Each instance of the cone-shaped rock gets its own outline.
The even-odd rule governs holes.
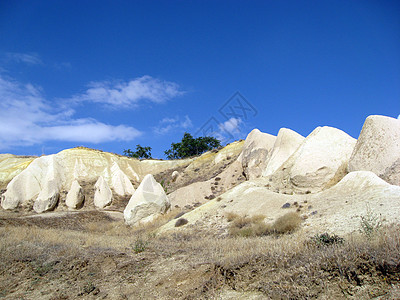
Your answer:
[[[98,208],[103,208],[108,205],[111,204],[112,200],[112,192],[107,183],[102,176],[100,176],[95,185],[94,205]]]
[[[349,171],[358,171],[362,170],[367,171],[371,171],[387,182],[394,185],[400,185],[400,120],[388,117],[375,115],[367,117],[349,162]]]
[[[82,188],[79,184],[77,180],[74,180],[71,185],[70,189],[66,197],[65,203],[67,207],[73,209],[77,209],[81,207],[83,203],[84,199],[83,189]]]
[[[268,160],[267,168],[263,172],[263,176],[267,176],[272,174],[293,154],[299,147],[303,142],[305,138],[299,134],[292,130],[285,128],[280,128],[278,135],[272,150],[268,156],[267,160]]]
[[[249,180],[257,178],[261,176],[264,169],[266,168],[268,155],[274,145],[276,138],[275,136],[265,133],[260,132],[258,129],[255,129],[250,132],[245,141],[242,152],[238,158],[238,161],[242,163],[243,170]]]
[[[144,178],[140,185],[132,196],[129,202],[124,211],[124,216],[126,224],[132,225],[140,221],[144,221],[150,218],[159,213],[164,213],[170,208],[170,203],[164,190],[160,184],[155,181],[154,177],[150,173],[144,177]]]
[[[130,180],[126,174],[119,168],[118,164],[114,163],[112,167],[111,168],[111,183],[114,190],[116,194],[121,195],[119,196],[131,195],[133,194],[135,190]]]
[[[307,137],[301,145],[277,171],[271,175],[271,181],[277,189],[296,193],[311,192],[317,192],[323,190],[332,186],[341,180],[347,173],[347,168],[348,162],[356,142],[356,140],[340,130],[332,127],[318,127]]]

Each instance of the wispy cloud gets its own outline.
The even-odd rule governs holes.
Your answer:
[[[115,141],[130,141],[142,134],[135,128],[123,125],[115,126],[103,123],[97,120],[90,118],[85,118],[73,119],[74,110],[58,108],[51,104],[44,98],[40,89],[30,84],[23,84],[0,76],[0,149],[6,149],[15,146],[25,146],[39,144],[48,141],[59,141],[80,142],[97,143]]]
[[[40,58],[37,54],[17,53],[8,52],[7,54],[6,52],[6,57],[8,61],[11,61],[19,63],[24,63],[32,65],[35,65],[42,64],[42,60]]]
[[[164,135],[174,131],[180,130],[184,129],[185,130],[193,126],[191,119],[187,115],[182,119],[178,116],[174,118],[165,118],[160,121],[158,126],[153,128],[153,132],[160,135]]]
[[[155,103],[162,103],[170,99],[183,94],[184,92],[180,90],[179,85],[175,83],[154,78],[150,76],[144,76],[132,80],[128,82],[120,82],[116,83],[106,82],[94,82],[90,84],[88,89],[83,93],[74,97],[73,100],[77,102],[85,102],[85,101],[105,104],[114,107],[134,107],[138,105],[140,101],[149,101]]]
[[[223,133],[224,131],[232,135],[234,135],[240,133],[240,125],[242,124],[242,120],[239,118],[230,118],[230,119],[224,122],[219,124],[219,128]]]

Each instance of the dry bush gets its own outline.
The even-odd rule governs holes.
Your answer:
[[[240,236],[245,237],[258,236],[267,235],[270,230],[270,226],[264,223],[265,216],[261,215],[256,215],[252,217],[244,216],[239,216],[235,214],[231,214],[227,216],[227,220],[231,220],[229,231],[230,236]]]
[[[261,215],[256,215],[252,217],[244,216],[240,216],[231,213],[227,215],[228,222],[231,219],[231,223],[229,229],[229,234],[232,236],[240,236],[245,237],[260,236],[274,234],[281,234],[290,233],[297,229],[300,225],[302,221],[301,217],[297,213],[291,212],[284,215],[279,218],[271,225],[264,222],[265,216]]]
[[[290,212],[280,217],[276,220],[272,226],[273,233],[274,232],[279,234],[283,234],[292,232],[297,229],[300,225],[302,221],[301,217],[297,213],[293,212]]]
[[[225,217],[226,217],[227,221],[230,222],[231,222],[236,219],[239,218],[239,215],[235,213],[231,212],[228,212]]]

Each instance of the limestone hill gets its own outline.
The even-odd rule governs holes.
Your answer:
[[[359,217],[371,210],[385,218],[389,222],[399,223],[400,201],[399,163],[400,159],[400,120],[379,116],[369,116],[357,141],[339,129],[328,127],[318,127],[305,138],[291,130],[282,128],[276,137],[255,129],[248,136],[246,140],[230,144],[219,150],[208,152],[198,157],[180,160],[139,160],[86,148],[77,148],[65,150],[57,154],[35,158],[0,155],[0,184],[3,188],[1,205],[3,209],[20,211],[26,214],[33,210],[38,213],[54,210],[88,210],[99,209],[122,212],[144,177],[151,173],[168,196],[169,207],[183,211],[188,222],[186,226],[177,228],[172,221],[159,230],[183,230],[192,226],[216,229],[227,228],[226,215],[230,213],[252,216],[258,214],[265,215],[265,223],[272,222],[289,211],[296,211],[303,219],[302,229],[306,232],[325,230],[345,233],[356,230]]]
[[[400,295],[400,181],[400,120],[382,116],[370,116],[366,120],[357,140],[338,129],[330,127],[317,127],[306,138],[285,127],[275,136],[254,129],[244,141],[239,141],[197,157],[181,160],[140,160],[86,148],[67,149],[57,154],[39,157],[21,157],[8,154],[0,154],[0,235],[2,239],[0,246],[0,295],[8,299],[28,298],[37,299],[98,299],[319,299],[398,299]]]

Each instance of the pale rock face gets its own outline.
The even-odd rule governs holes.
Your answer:
[[[162,214],[166,212],[170,207],[170,203],[168,198],[164,190],[160,184],[155,181],[154,177],[150,173],[144,177],[144,178],[140,185],[132,196],[129,202],[124,211],[125,222],[130,225],[133,225],[140,221],[151,219],[154,215],[161,213]]]
[[[77,180],[74,180],[66,197],[65,204],[66,202],[67,207],[73,209],[77,209],[81,207],[83,203],[85,197],[84,196],[82,187],[80,185]]]
[[[356,140],[340,130],[332,127],[318,127],[309,135],[295,152],[289,158],[275,173],[271,175],[271,181],[277,185],[276,189],[287,189],[295,193],[316,192],[329,188],[341,180],[347,173],[347,168],[348,162],[356,142]]]
[[[305,138],[292,130],[285,128],[281,128],[278,133],[277,138],[273,147],[269,154],[267,159],[268,163],[266,168],[261,175],[268,176],[274,173],[299,147],[303,142]]]
[[[275,136],[265,133],[260,132],[258,129],[255,129],[250,132],[245,141],[242,152],[238,158],[238,161],[241,162],[244,172],[248,180],[251,180],[260,177],[267,164],[267,158],[269,153],[272,149],[274,145],[276,138]]]
[[[103,208],[108,205],[111,204],[112,200],[112,192],[107,183],[102,176],[100,176],[95,185],[94,205],[98,208]]]
[[[74,180],[92,182],[103,176],[108,186],[113,188],[120,195],[130,195],[135,191],[129,179],[138,180],[147,173],[156,173],[187,164],[186,160],[172,161],[165,161],[149,160],[142,161],[95,150],[83,148],[75,148],[62,151],[56,154],[37,158],[25,158],[17,159],[11,155],[0,155],[0,181],[13,179],[7,184],[7,190],[3,195],[1,205],[4,209],[14,209],[21,205],[29,205],[38,198],[35,207],[37,211],[51,210],[58,200],[57,192],[69,189]],[[53,172],[55,176],[49,176]]]
[[[122,171],[118,165],[115,162],[111,168],[111,185],[116,193],[121,196],[129,195],[133,194],[135,190],[130,180],[126,174]]]
[[[362,170],[367,171],[371,171],[387,182],[394,185],[400,185],[400,120],[388,117],[375,115],[367,117],[349,162],[349,171],[358,171]]]
[[[40,211],[47,208],[52,209],[55,201],[59,199],[55,196],[59,191],[60,183],[63,179],[61,172],[61,166],[55,161],[55,155],[50,155],[35,159],[27,168],[11,180],[7,187],[7,191],[3,195],[2,207],[5,209],[15,209],[21,204],[25,204],[38,198],[39,201],[35,208]],[[48,201],[45,199],[49,199],[51,205],[43,203],[39,204],[40,201]]]
[[[37,213],[41,213],[46,211],[53,210],[57,204],[59,200],[62,178],[59,172],[60,167],[53,156],[50,156],[50,162],[47,167],[47,173],[42,181],[42,186],[39,194],[34,203],[33,208]]]
[[[375,216],[384,218],[388,224],[394,223],[399,225],[400,219],[400,187],[388,184],[373,173],[368,171],[358,171],[349,173],[336,185],[319,193],[303,195],[296,194],[290,195],[275,193],[265,186],[265,181],[261,179],[246,181],[221,195],[220,201],[214,199],[185,214],[185,219],[199,228],[209,228],[211,223],[203,218],[207,216],[212,219],[231,213],[250,216],[259,215],[265,215],[268,223],[272,222],[287,212],[296,211],[296,206],[292,205],[286,209],[281,208],[286,203],[307,203],[311,208],[303,207],[300,214],[307,216],[301,227],[306,235],[311,236],[317,233],[326,232],[338,234],[345,234],[360,230],[360,217],[367,215],[369,210]],[[159,232],[183,229],[175,227],[175,219],[160,228]]]

